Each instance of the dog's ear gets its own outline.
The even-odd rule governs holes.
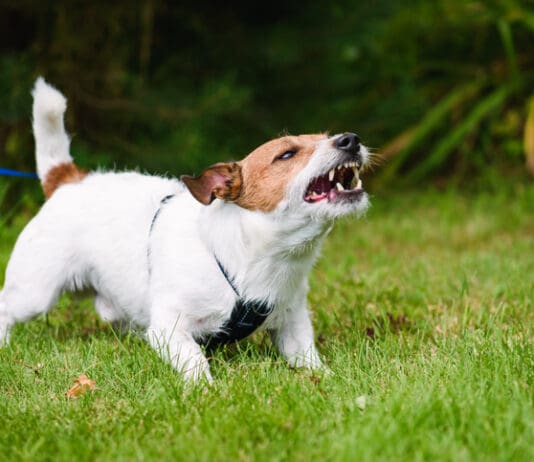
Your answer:
[[[218,163],[208,168],[199,176],[195,177],[184,175],[181,179],[195,198],[204,205],[208,205],[216,198],[228,201],[234,201],[239,197],[243,183],[242,178],[241,168],[238,163],[234,162],[228,163]]]

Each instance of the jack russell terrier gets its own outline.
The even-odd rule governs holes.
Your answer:
[[[261,326],[269,331],[273,342],[292,366],[319,369],[322,364],[315,346],[312,326],[307,305],[308,274],[335,219],[349,214],[362,215],[369,206],[368,196],[362,187],[358,172],[369,163],[370,154],[355,134],[284,136],[261,145],[241,161],[214,164],[197,177],[183,176],[181,180],[131,173],[86,173],[74,164],[69,152],[70,141],[64,127],[65,96],[39,77],[33,91],[33,129],[36,145],[37,172],[48,200],[19,236],[7,267],[4,287],[0,294],[0,342],[7,343],[11,326],[46,312],[54,305],[62,291],[91,287],[96,291],[95,307],[103,321],[127,322],[145,329],[146,340],[189,381],[211,380],[208,362],[202,347],[241,339]]]

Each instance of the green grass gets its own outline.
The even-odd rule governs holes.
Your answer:
[[[519,184],[476,196],[458,193],[430,191],[377,197],[366,219],[340,222],[326,243],[322,257],[312,274],[310,298],[320,349],[333,374],[322,378],[286,367],[261,333],[234,349],[217,353],[211,362],[215,381],[214,387],[186,390],[177,376],[144,342],[132,335],[120,337],[95,317],[89,300],[66,296],[49,316],[15,328],[10,346],[0,351],[0,460],[52,460],[56,461],[115,460],[276,460],[449,460],[534,461],[534,413],[533,409],[534,187]],[[96,380],[98,390],[68,402],[64,394],[81,372]],[[11,247],[26,217],[18,219],[9,229],[0,229],[0,268],[3,272]]]

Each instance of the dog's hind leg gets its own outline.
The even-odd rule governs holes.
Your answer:
[[[18,282],[13,284],[9,279],[0,295],[0,345],[8,343],[10,330],[15,323],[26,321],[40,314],[46,313],[53,305],[61,292],[61,287],[55,286],[48,286],[44,283],[37,282],[33,283]]]
[[[112,303],[103,296],[99,294],[95,298],[95,308],[99,316],[102,320],[107,322],[114,323],[120,321],[124,318],[124,314],[119,310],[114,307]]]
[[[26,228],[20,236],[16,244],[7,267],[4,287],[0,293],[0,338],[4,343],[8,341],[10,328],[16,323],[26,321],[34,317],[45,313],[54,305],[66,284],[68,275],[73,273],[75,264],[68,254],[60,252],[54,237],[44,237],[39,234],[39,226],[32,222]]]
[[[95,308],[99,316],[102,320],[110,323],[115,331],[121,334],[126,334],[131,330],[132,326],[131,321],[127,317],[125,313],[116,307],[106,298],[99,294],[95,298]]]

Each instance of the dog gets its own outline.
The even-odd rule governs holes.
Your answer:
[[[42,78],[38,78],[33,89],[33,132],[35,137],[37,170],[47,201],[18,237],[7,267],[4,287],[0,293],[0,342],[8,343],[10,329],[15,323],[26,321],[51,309],[62,292],[91,287],[96,291],[95,308],[102,320],[113,322],[126,322],[141,327],[146,340],[188,381],[212,380],[204,345],[210,346],[239,340],[261,327],[269,332],[273,342],[291,366],[318,369],[323,367],[315,345],[312,325],[307,305],[308,275],[319,254],[322,243],[337,218],[351,214],[362,215],[369,206],[368,194],[363,189],[359,174],[370,162],[370,153],[354,133],[283,136],[261,145],[240,161],[214,164],[197,176],[183,176],[179,179],[145,175],[134,172],[86,172],[76,167],[70,154],[70,140],[64,127],[65,97]]]

